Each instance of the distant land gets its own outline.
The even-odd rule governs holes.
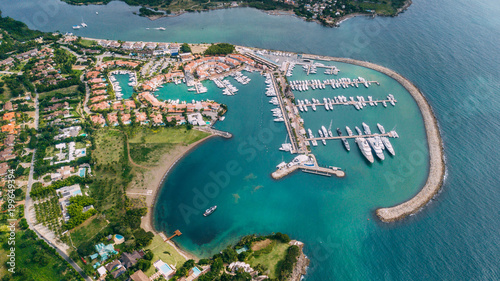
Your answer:
[[[272,14],[279,14],[282,12],[289,14],[293,14],[307,21],[314,21],[326,26],[336,26],[346,19],[351,17],[363,15],[374,16],[378,15],[383,16],[395,16],[402,12],[412,4],[412,0],[375,0],[371,1],[329,0],[324,1],[316,0],[284,0],[276,1],[268,0],[258,1],[252,0],[236,1],[220,0],[216,1],[206,0],[121,0],[129,5],[136,6],[142,6],[139,12],[139,16],[147,17],[153,20],[163,17],[170,16],[176,16],[188,12],[197,12],[228,8],[243,7],[251,7],[266,11]],[[107,4],[112,0],[61,0],[67,3],[77,5],[100,4]]]

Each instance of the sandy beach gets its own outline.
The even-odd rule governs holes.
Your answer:
[[[161,189],[165,177],[173,166],[187,153],[208,139],[215,135],[211,135],[189,145],[178,145],[171,149],[161,157],[156,166],[150,167],[142,174],[142,178],[143,182],[140,186],[136,185],[132,185],[127,191],[127,195],[131,198],[145,198],[145,202],[148,209],[147,215],[142,218],[141,227],[146,231],[150,231],[159,236],[159,234],[154,227],[153,220],[153,212],[159,190]],[[199,260],[197,257],[180,249],[177,245],[171,241],[168,241],[179,253],[187,259]]]

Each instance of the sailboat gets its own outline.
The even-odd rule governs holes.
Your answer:
[[[83,21],[83,16],[82,19],[82,24],[81,22],[80,26],[85,28],[85,27],[89,26]]]

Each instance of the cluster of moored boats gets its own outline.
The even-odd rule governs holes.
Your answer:
[[[305,64],[307,65],[303,65],[303,70],[309,73],[310,74],[316,74],[317,72],[317,66],[313,64]]]
[[[136,86],[137,84],[137,78],[136,73],[132,71],[122,70],[116,70],[110,72],[109,79],[111,83],[117,99],[121,99],[123,97],[122,90],[122,89],[114,75],[121,74],[128,74],[129,76],[129,81],[128,85],[132,87]]]
[[[290,86],[292,90],[305,91],[309,90],[309,87],[314,90],[317,89],[325,89],[326,85],[330,85],[334,89],[342,88],[345,89],[350,87],[354,87],[358,88],[359,84],[363,84],[367,89],[371,85],[371,81],[367,81],[364,77],[359,77],[354,79],[346,78],[333,79],[319,80],[318,79],[312,80],[298,80],[290,81]],[[380,84],[376,81],[377,85]]]
[[[265,82],[267,86],[266,91],[266,96],[271,97],[270,103],[277,106],[279,105],[279,103],[274,87],[273,88],[270,74],[265,74],[266,79]],[[277,107],[270,110],[273,112],[274,122],[284,122],[284,118],[283,113],[280,107]]]
[[[240,72],[236,72],[231,74],[230,74],[236,81],[244,85],[248,84],[251,80],[249,77],[244,75]]]
[[[349,97],[349,101],[345,96],[341,95],[330,98],[323,98],[322,103],[319,99],[312,98],[310,102],[308,99],[301,100],[297,99],[296,102],[298,109],[302,112],[307,112],[309,105],[313,111],[316,111],[318,106],[324,106],[326,111],[333,110],[333,105],[352,105],[358,110],[362,109],[369,104],[371,106],[376,106],[380,103],[382,103],[384,107],[387,107],[387,101],[394,106],[396,101],[393,95],[389,94],[386,100],[379,101],[375,100],[374,101],[372,96],[368,96],[366,100],[363,96],[356,96],[356,100],[354,97]]]
[[[386,132],[383,126],[377,123],[380,134],[371,132],[370,128],[367,124],[362,122],[363,130],[356,126],[355,129],[359,137],[355,137],[355,141],[363,154],[369,162],[373,163],[374,161],[372,150],[380,160],[384,160],[385,158],[383,150],[387,150],[390,154],[394,156],[395,152],[387,136],[383,136]],[[333,137],[333,133],[331,130],[331,123],[328,131],[324,125],[318,131],[319,136],[323,144],[326,145],[326,140],[324,138]],[[337,133],[343,143],[346,150],[350,152],[350,146],[347,138],[343,137],[342,132],[338,127],[337,129]],[[355,136],[350,128],[346,125],[346,129],[348,136]],[[399,137],[396,131],[392,130],[389,134],[390,136],[395,138]],[[316,138],[315,137],[311,129],[308,129],[308,134],[310,139]],[[311,140],[312,146],[317,146],[317,140]]]
[[[214,78],[212,79],[211,79],[216,85],[219,88],[223,89],[223,95],[233,96],[234,95],[240,90],[233,85],[232,85],[230,81],[226,80],[218,79],[219,78]]]
[[[195,87],[188,88],[188,91],[196,91],[198,95],[199,94],[205,93],[209,90],[200,82],[196,82],[195,85]]]

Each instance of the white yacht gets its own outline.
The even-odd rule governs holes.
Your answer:
[[[382,134],[385,134],[385,129],[381,124],[377,123],[377,126],[379,130]]]
[[[363,122],[362,124],[364,129],[365,134],[367,135],[371,135],[371,131],[369,127],[366,123]]]
[[[373,164],[374,160],[371,149],[367,141],[363,138],[356,138],[355,140],[362,153],[367,159],[371,164],[372,162]]]
[[[371,146],[375,152],[378,158],[382,160],[386,159],[385,158],[382,147],[380,147],[380,144],[374,139],[376,138],[367,138],[368,141]]]
[[[348,126],[346,126],[346,130],[349,136],[353,136],[353,134],[351,130]]]

